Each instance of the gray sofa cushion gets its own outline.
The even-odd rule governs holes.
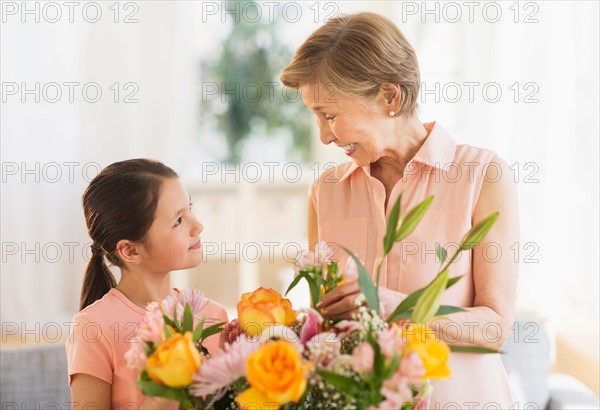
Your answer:
[[[550,398],[548,383],[548,377],[550,369],[550,344],[548,336],[542,324],[535,321],[520,320],[513,323],[511,336],[502,348],[503,353],[501,356],[515,394],[515,398],[519,404],[519,408],[525,408],[528,403],[536,404],[530,408],[545,409]]]
[[[64,343],[55,343],[42,345],[22,347],[0,347],[0,385],[2,410],[21,409],[62,409],[69,408],[70,394],[68,383],[66,354]]]

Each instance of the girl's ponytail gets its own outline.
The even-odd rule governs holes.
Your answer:
[[[85,272],[83,282],[80,299],[80,310],[82,310],[86,307],[102,297],[113,288],[116,287],[116,281],[112,273],[106,265],[102,251],[98,249],[97,245],[92,245],[92,255]]]

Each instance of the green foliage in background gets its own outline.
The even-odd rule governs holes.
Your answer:
[[[263,133],[271,137],[286,129],[293,139],[293,151],[287,159],[308,160],[313,132],[313,120],[309,111],[304,107],[297,90],[285,89],[278,79],[281,69],[290,62],[294,52],[278,40],[278,33],[284,28],[277,20],[271,23],[264,18],[256,22],[245,21],[244,15],[237,15],[234,14],[227,19],[232,22],[231,31],[223,43],[221,53],[213,60],[205,61],[203,67],[203,82],[213,82],[218,84],[219,94],[207,99],[202,106],[202,117],[212,116],[216,118],[219,131],[225,136],[229,150],[228,161],[233,162],[240,160],[241,143],[253,133]],[[231,0],[226,9],[240,11],[249,2],[241,2],[236,8]],[[222,98],[226,99],[226,109],[223,108]]]

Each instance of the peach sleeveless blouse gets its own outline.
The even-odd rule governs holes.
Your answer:
[[[430,133],[413,159],[407,164],[403,178],[393,187],[385,213],[384,208],[386,192],[382,183],[370,175],[370,166],[359,167],[351,162],[324,171],[311,190],[311,196],[317,215],[319,240],[345,246],[355,252],[375,278],[376,258],[383,253],[383,242],[388,214],[401,192],[401,215],[430,195],[434,196],[433,203],[415,231],[400,243],[396,243],[382,267],[380,285],[404,293],[411,293],[427,285],[439,271],[440,263],[436,255],[436,243],[445,247],[450,257],[457,248],[463,236],[472,226],[472,220],[487,169],[495,153],[490,151],[458,143],[436,122],[423,124]],[[452,353],[450,361],[453,376],[450,380],[434,381],[433,399],[430,408],[435,409],[483,408],[490,409],[506,409],[514,405],[507,377],[498,354],[484,354]],[[466,275],[445,293],[442,303],[464,307],[473,307],[475,291],[470,253],[464,252],[450,268],[451,276]],[[343,268],[347,256],[343,251],[337,251],[335,257]]]

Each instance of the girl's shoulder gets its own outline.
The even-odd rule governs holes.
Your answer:
[[[104,296],[74,315],[74,322],[90,326],[94,326],[102,328],[109,328],[117,323],[126,322],[138,323],[141,319],[144,313],[144,309],[136,306],[126,298],[117,289],[112,289]]]
[[[204,305],[201,310],[200,313],[208,319],[219,321],[228,321],[227,311],[223,305],[209,298],[204,298]]]

